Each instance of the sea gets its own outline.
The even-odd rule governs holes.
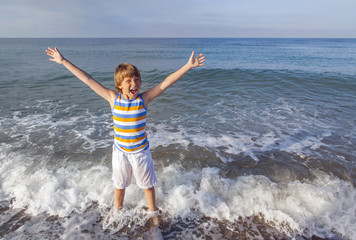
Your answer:
[[[0,238],[5,239],[279,239],[356,239],[356,39],[323,39],[147,38],[85,38],[17,39],[1,38],[0,46]],[[142,80],[141,93],[154,87],[187,62],[192,51],[206,55],[205,66],[191,70],[148,106],[147,132],[158,181],[155,187],[159,226],[152,224],[143,191],[136,186],[135,179],[127,189],[123,208],[118,212],[113,211],[114,197],[111,163],[113,136],[113,121],[109,104],[59,64],[50,61],[45,51],[49,47],[57,47],[66,58],[90,74],[104,86],[114,89],[114,70],[120,63],[129,62],[140,68]]]

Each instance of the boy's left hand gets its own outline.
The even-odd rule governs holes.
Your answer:
[[[48,59],[51,61],[58,62],[56,63],[62,64],[64,59],[64,58],[56,47],[53,49],[49,47],[48,48],[46,51],[47,55],[53,58]]]
[[[200,54],[196,57],[194,57],[195,53],[193,50],[192,53],[189,60],[188,59],[188,64],[189,64],[191,68],[199,67],[204,66],[205,58],[202,53]]]

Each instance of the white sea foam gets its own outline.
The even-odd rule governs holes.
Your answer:
[[[285,222],[294,231],[302,233],[306,230],[313,234],[317,234],[322,235],[331,230],[335,230],[343,235],[355,237],[356,225],[351,223],[355,217],[355,207],[353,203],[355,200],[355,191],[351,184],[329,176],[323,173],[316,173],[314,181],[306,182],[297,181],[285,184],[278,184],[270,182],[267,178],[260,176],[239,177],[237,181],[217,178],[217,169],[205,169],[202,174],[201,189],[197,192],[198,200],[201,205],[201,210],[207,215],[221,219],[235,220],[239,215],[248,216],[262,213],[265,219],[279,225],[282,230]]]
[[[178,144],[185,148],[190,145],[194,145],[214,151],[216,155],[224,161],[225,157],[223,153],[249,156],[256,161],[259,161],[259,153],[267,151],[277,150],[297,154],[303,157],[312,155],[321,147],[327,146],[323,140],[333,134],[333,130],[323,123],[323,119],[309,118],[301,107],[297,107],[280,97],[275,104],[257,108],[250,106],[235,112],[238,105],[234,104],[228,106],[222,102],[211,109],[207,109],[207,122],[212,115],[214,126],[201,121],[201,116],[197,115],[193,117],[191,114],[182,115],[178,118],[154,119],[148,122],[147,131],[152,150],[158,146],[166,147],[172,144]],[[4,130],[14,139],[19,132],[31,143],[39,137],[44,143],[53,141],[53,144],[44,144],[38,147],[50,148],[55,142],[59,142],[59,147],[64,147],[61,141],[76,145],[80,144],[80,148],[82,152],[88,151],[92,152],[100,148],[108,148],[112,143],[113,136],[112,119],[109,113],[102,116],[96,116],[88,111],[79,116],[69,116],[59,119],[54,118],[52,113],[47,113],[24,115],[21,111],[13,112],[12,124],[11,128],[6,128],[6,119],[4,119]],[[39,102],[38,107],[44,109],[48,108],[57,113],[59,107],[47,102]],[[231,121],[227,121],[227,116],[232,117]],[[71,111],[73,106],[66,110]],[[258,129],[255,127],[258,122]],[[308,130],[313,132],[308,134]]]
[[[326,174],[322,172],[315,172],[313,180],[296,181],[285,183],[276,183],[263,176],[241,176],[233,179],[221,178],[218,168],[209,168],[185,170],[177,164],[165,167],[158,174],[159,182],[156,188],[157,196],[157,202],[161,209],[173,217],[191,217],[196,213],[221,220],[234,221],[240,217],[244,217],[262,214],[265,220],[270,222],[283,232],[293,235],[297,233],[308,235],[316,234],[319,236],[330,237],[333,231],[352,239],[356,238],[356,211],[355,206],[356,192],[352,184]],[[0,170],[1,182],[0,196],[4,199],[12,200],[12,208],[25,208],[26,212],[36,215],[43,213],[47,213],[51,215],[68,216],[74,211],[82,213],[96,202],[104,209],[112,206],[113,198],[113,189],[111,179],[111,172],[109,168],[101,165],[84,168],[74,164],[65,168],[50,171],[45,168],[28,169],[30,158],[14,152],[7,154],[2,149]],[[128,208],[136,209],[146,205],[142,192],[136,185],[132,185],[127,190],[125,202]]]
[[[50,171],[44,168],[36,169],[38,170],[30,169],[28,161],[32,161],[28,157],[12,153],[8,155],[1,154],[2,162],[0,168],[2,185],[0,194],[3,198],[14,199],[11,204],[15,208],[26,208],[27,213],[35,214],[48,213],[52,215],[67,216],[73,211],[83,211],[95,201],[103,205],[110,205],[111,194],[108,193],[112,190],[110,176],[110,170],[104,166],[96,166],[85,169],[79,170],[78,166],[74,167],[62,168]]]
[[[97,149],[109,147],[112,144],[113,134],[111,127],[112,121],[110,113],[103,116],[95,116],[88,112],[80,116],[68,116],[61,119],[54,118],[52,114],[48,113],[42,113],[26,115],[26,114],[20,111],[15,111],[11,120],[4,119],[0,119],[0,125],[4,126],[3,131],[12,138],[21,137],[21,141],[16,141],[16,144],[32,144],[35,146],[42,148],[50,148],[54,145],[58,145],[59,149],[66,146],[59,146],[64,142],[68,145],[80,143],[81,150],[93,152]]]
[[[203,131],[205,129],[198,128],[190,129],[178,124],[173,127],[168,123],[167,124],[163,123],[155,124],[151,123],[148,132],[149,139],[151,148],[153,149],[159,146],[167,147],[172,144],[177,144],[186,149],[190,144],[215,151],[218,157],[222,159],[224,158],[220,153],[222,147],[223,151],[230,154],[242,154],[246,156],[249,156],[257,162],[259,162],[258,153],[267,151],[276,150],[297,154],[303,157],[322,146],[327,146],[323,142],[324,138],[331,136],[331,131],[325,131],[319,136],[311,136],[307,135],[299,139],[288,134],[279,133],[277,134],[271,130],[263,134],[259,134],[251,132],[237,132],[233,133],[225,132],[216,133]],[[152,131],[152,129],[159,129],[159,131]],[[299,134],[297,131],[295,135]]]

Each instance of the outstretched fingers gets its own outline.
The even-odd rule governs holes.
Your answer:
[[[49,47],[48,48],[46,51],[47,55],[51,57],[51,58],[48,59],[51,61],[53,61],[59,63],[60,65],[63,59],[63,56],[61,55],[59,51],[56,47],[53,49]]]
[[[49,47],[48,47],[47,51],[46,49],[47,54],[52,54],[50,53],[54,54],[54,52],[58,49],[54,48],[56,49],[53,49]]]
[[[196,58],[196,60],[198,64],[199,68],[201,66],[204,66],[205,58],[201,52]]]
[[[53,49],[49,47],[48,48],[46,51],[47,55],[51,57],[53,57],[48,60],[54,61],[54,59],[55,49]]]
[[[191,65],[193,68],[198,67],[204,66],[205,59],[205,55],[204,57],[202,53],[201,53],[195,57],[195,53],[196,52],[192,51],[192,54],[191,54],[189,62],[191,63]]]

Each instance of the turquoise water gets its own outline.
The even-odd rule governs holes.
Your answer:
[[[3,214],[0,218],[3,228],[20,209],[31,216],[22,227],[3,235],[9,237],[30,235],[39,237],[72,234],[79,237],[98,238],[102,236],[113,236],[139,238],[137,234],[126,230],[123,226],[128,224],[142,230],[142,222],[134,217],[146,202],[134,183],[127,191],[127,214],[133,218],[129,223],[122,220],[114,227],[104,230],[102,222],[113,203],[111,171],[112,122],[109,105],[62,67],[49,61],[44,51],[49,46],[59,48],[65,57],[88,72],[105,86],[113,88],[113,72],[118,63],[129,62],[141,69],[144,91],[154,86],[186,62],[192,50],[205,53],[207,60],[203,68],[193,69],[149,106],[147,131],[159,181],[156,188],[158,204],[165,219],[161,229],[165,239],[189,237],[199,239],[199,235],[216,238],[225,234],[225,239],[235,239],[232,233],[249,229],[239,221],[248,222],[257,215],[260,220],[254,226],[272,227],[287,238],[302,236],[308,239],[314,235],[324,238],[342,237],[351,239],[356,237],[355,186],[356,53],[356,39],[0,39],[0,145],[1,179],[0,192]],[[71,220],[48,221],[48,216],[66,217]],[[50,224],[60,224],[61,228],[48,231]],[[81,226],[88,231],[74,229],[68,222]],[[84,221],[85,217],[96,223],[94,228]],[[36,220],[40,230],[29,230]]]

